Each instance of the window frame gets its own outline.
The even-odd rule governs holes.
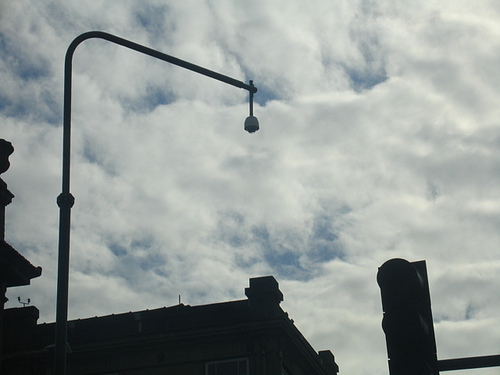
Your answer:
[[[245,362],[245,369],[246,373],[244,374],[240,374],[239,371],[239,364],[238,367],[238,374],[236,375],[248,375],[250,374],[249,369],[249,357],[236,357],[238,358],[233,358],[225,359],[221,360],[209,361],[205,363],[205,375],[209,375],[209,366],[213,365],[217,366],[217,364],[221,364],[235,362],[237,363],[243,361]]]

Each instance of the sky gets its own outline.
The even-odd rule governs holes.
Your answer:
[[[286,300],[281,305],[316,350],[332,350],[343,374],[388,374],[377,269],[388,259],[426,260],[439,359],[500,354],[500,91],[500,3],[493,1],[438,0],[408,1],[379,0],[245,1],[153,1],[0,0],[0,136],[14,145],[10,169],[1,176],[15,197],[7,209],[6,240],[44,273],[29,286],[9,289],[7,307],[20,307],[17,296],[38,307],[41,322],[54,322],[59,214],[55,199],[61,191],[63,69],[65,52],[74,37],[91,30],[102,30],[245,82],[253,80],[256,87],[254,110],[262,129],[251,135],[242,129],[248,111],[248,92],[99,39],[87,40],[76,49],[73,66],[71,191],[76,200],[72,213],[69,318],[74,319],[155,308],[182,303],[196,305],[242,299],[250,277],[274,275]],[[452,373],[498,374],[498,367]]]

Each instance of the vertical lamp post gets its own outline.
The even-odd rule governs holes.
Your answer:
[[[71,98],[72,76],[72,57],[77,46],[85,40],[93,38],[100,38],[161,60],[184,68],[248,91],[249,97],[250,114],[245,121],[244,129],[252,134],[260,128],[257,118],[253,114],[253,95],[257,90],[252,81],[247,84],[232,78],[179,59],[122,38],[101,31],[92,31],[77,36],[69,46],[65,57],[64,80],[63,134],[62,192],[57,199],[57,203],[60,209],[59,234],[58,266],[56,314],[55,352],[54,375],[66,375],[66,369],[68,297],[69,283],[70,226],[71,207],[74,203],[74,198],[70,192],[70,152],[71,130]]]

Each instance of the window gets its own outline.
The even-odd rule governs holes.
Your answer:
[[[206,375],[249,375],[248,364],[248,358],[240,358],[238,359],[233,359],[229,360],[219,361],[210,362],[206,364]]]

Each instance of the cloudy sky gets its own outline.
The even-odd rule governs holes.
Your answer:
[[[87,40],[75,50],[73,69],[72,193],[77,200],[72,211],[72,249],[69,317],[76,318],[169,306],[179,302],[195,305],[243,298],[250,276],[275,275],[286,298],[282,305],[316,350],[332,349],[343,374],[387,374],[385,338],[380,325],[382,316],[379,289],[376,283],[377,268],[392,257],[427,261],[439,359],[500,353],[500,60],[500,4],[496,1],[435,0],[415,1],[370,0],[259,1],[75,1],[0,0],[0,136],[15,145],[11,168],[2,177],[16,197],[7,210],[6,240],[44,272],[31,286],[9,290],[7,307],[18,307],[17,296],[40,308],[40,322],[54,322],[57,265],[58,213],[56,198],[61,191],[63,65],[66,48],[77,35],[90,30],[106,31],[248,83],[251,78],[258,88],[254,110],[262,129],[251,136],[242,129],[248,110],[248,93],[242,90],[98,39]],[[475,370],[474,374],[498,374],[498,368]]]

